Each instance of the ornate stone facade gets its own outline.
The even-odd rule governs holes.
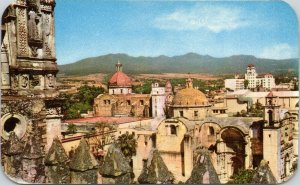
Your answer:
[[[24,180],[30,182],[45,182],[44,174],[39,174],[35,172],[44,173],[43,155],[51,145],[53,138],[60,135],[60,102],[57,98],[58,92],[55,85],[56,77],[58,70],[55,57],[54,32],[54,12],[55,0],[18,0],[12,5],[7,8],[2,16],[1,59],[1,120],[2,140],[7,140],[13,131],[21,142],[27,142],[25,149],[31,147],[32,141],[41,144],[41,156],[23,156],[22,167],[23,174],[19,176]],[[36,170],[34,166],[38,166]]]

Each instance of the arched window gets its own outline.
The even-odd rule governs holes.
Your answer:
[[[211,126],[209,126],[208,131],[209,135],[214,135],[215,133],[214,128]]]
[[[273,111],[271,110],[268,111],[269,121],[269,125],[272,126],[273,126]]]
[[[170,127],[171,133],[170,131],[171,135],[177,135],[176,125],[175,127],[175,125],[171,125]]]

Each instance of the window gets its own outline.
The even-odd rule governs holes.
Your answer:
[[[121,91],[121,94],[123,94],[123,89],[119,90]]]
[[[107,100],[107,103],[110,104],[110,100]]]
[[[194,116],[197,117],[198,117],[198,111],[194,111]]]
[[[214,128],[211,126],[209,126],[208,131],[209,131],[209,135],[214,135]]]
[[[221,115],[222,114],[225,114],[225,110],[220,110]]]
[[[114,90],[112,90],[112,94],[114,94]]]
[[[218,110],[213,110],[213,113],[218,113]]]
[[[106,100],[104,100],[104,104],[107,104]]]
[[[140,105],[144,105],[144,100],[140,100]]]
[[[171,135],[177,135],[177,131],[175,125],[171,125],[170,127],[171,133],[170,131]]]
[[[127,100],[127,105],[131,105],[131,101],[129,100]]]
[[[179,111],[180,115],[180,117],[183,117],[184,116],[183,111]]]

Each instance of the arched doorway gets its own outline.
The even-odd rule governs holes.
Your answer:
[[[245,167],[245,147],[246,143],[244,139],[244,135],[239,129],[232,127],[230,127],[225,129],[224,130],[221,134],[221,138],[223,141],[225,145],[225,147],[224,151],[223,151],[228,158],[227,159],[227,164],[231,164],[231,169],[229,172],[228,170],[229,176],[236,174]]]

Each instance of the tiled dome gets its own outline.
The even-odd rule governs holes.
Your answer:
[[[208,105],[208,101],[205,95],[205,94],[198,90],[193,88],[192,84],[189,80],[191,79],[189,79],[187,84],[188,84],[186,88],[179,91],[175,94],[172,104],[174,106],[206,106]]]
[[[124,87],[132,86],[132,84],[131,80],[126,74],[121,71],[117,71],[111,78],[109,81],[109,86],[113,86]]]

